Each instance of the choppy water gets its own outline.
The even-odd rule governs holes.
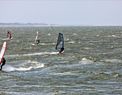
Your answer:
[[[11,27],[0,27],[0,46],[2,46],[3,40],[6,36],[6,32],[9,28],[13,33],[13,38],[11,41],[7,41],[7,50],[5,56],[7,62],[3,69],[4,72],[0,72],[0,95],[122,95],[122,27],[51,27]],[[59,32],[64,33],[65,43],[65,53],[61,55],[58,55],[56,49],[55,51],[55,46],[57,38]],[[40,45],[32,45],[34,41],[36,35],[36,31],[39,31],[39,37],[41,41]]]

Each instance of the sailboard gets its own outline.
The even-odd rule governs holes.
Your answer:
[[[6,49],[7,43],[5,41],[2,46],[2,48],[0,54],[0,64],[1,64],[3,56],[4,56]]]
[[[64,48],[64,38],[62,33],[59,33],[56,46],[55,49],[59,51],[62,49],[60,48]]]

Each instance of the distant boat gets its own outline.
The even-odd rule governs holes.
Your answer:
[[[59,53],[62,53],[64,50],[64,38],[62,33],[59,33],[56,46],[55,49],[59,51]]]

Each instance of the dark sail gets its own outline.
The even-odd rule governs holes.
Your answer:
[[[60,51],[61,48],[64,48],[64,38],[62,33],[59,33],[57,42],[56,46],[56,50]]]

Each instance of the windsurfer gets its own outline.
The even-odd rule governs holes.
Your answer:
[[[40,40],[36,40],[36,44],[39,44],[40,42]]]
[[[6,61],[4,57],[3,57],[0,68],[1,71],[3,69],[1,68],[5,65]]]
[[[59,52],[61,55],[64,51],[64,47],[62,47]]]
[[[35,43],[38,44],[40,43],[40,40],[38,38],[38,30],[37,33],[35,40]]]
[[[7,34],[7,38],[12,39],[12,36],[10,31],[8,31]]]
[[[59,33],[57,42],[56,46],[56,50],[60,51],[59,52],[59,54],[62,54],[64,51],[64,38],[62,33]]]

